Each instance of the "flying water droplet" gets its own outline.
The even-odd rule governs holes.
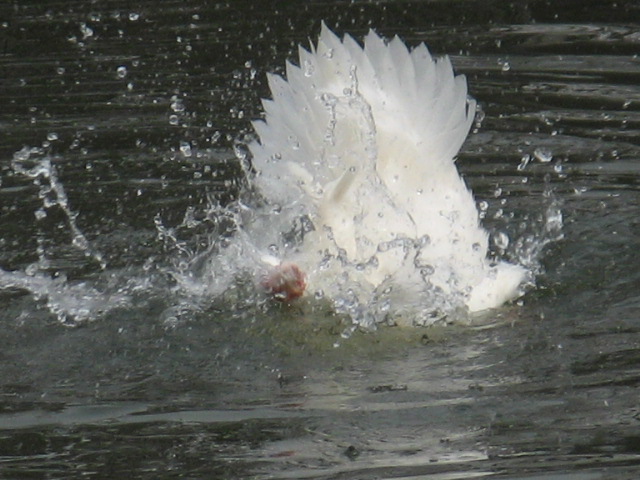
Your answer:
[[[496,246],[498,248],[503,251],[507,249],[510,240],[509,237],[505,232],[499,231],[494,234],[493,239]]]
[[[303,73],[305,77],[311,77],[315,71],[315,68],[313,63],[307,60],[306,59],[303,65]]]
[[[119,66],[116,71],[117,78],[122,79],[124,79],[127,75],[127,67],[125,66]]]
[[[84,23],[80,23],[80,30],[83,36],[83,40],[93,36],[95,34],[94,33],[93,29]]]
[[[548,163],[553,159],[553,155],[551,151],[546,148],[540,147],[535,149],[534,154],[535,158],[539,161],[543,163]]]
[[[521,161],[517,168],[518,171],[524,171],[526,167],[529,163],[531,160],[531,156],[528,154],[526,154],[522,156]]]
[[[290,135],[288,136],[288,140],[290,147],[294,150],[299,150],[300,148],[300,144],[296,136],[294,135]]]
[[[46,212],[43,208],[38,208],[34,213],[35,216],[37,220],[41,220],[47,217],[47,213]]]
[[[180,150],[183,156],[188,158],[192,156],[192,152],[191,145],[188,143],[190,142],[182,141],[180,143]]]
[[[171,103],[172,102],[170,106],[173,111],[177,113],[183,112],[185,111],[185,107],[181,99],[180,99],[175,96],[174,95],[171,99]]]

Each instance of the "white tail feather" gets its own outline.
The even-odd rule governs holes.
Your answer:
[[[364,262],[376,256],[377,268],[371,268],[363,278],[375,288],[400,268],[397,254],[382,254],[380,245],[398,239],[425,239],[414,262],[434,268],[430,283],[448,292],[458,288],[472,310],[494,307],[516,295],[524,274],[523,268],[505,264],[508,274],[495,274],[500,265],[491,267],[487,259],[487,233],[479,224],[475,202],[452,161],[467,136],[475,114],[475,101],[468,98],[465,77],[454,75],[448,56],[435,60],[423,43],[410,51],[397,36],[387,43],[372,31],[365,37],[363,48],[348,34],[341,40],[323,24],[317,46],[311,50],[299,49],[299,66],[286,63],[287,80],[270,74],[268,80],[273,99],[263,101],[265,120],[253,122],[260,141],[250,145],[257,174],[255,181],[266,197],[283,205],[301,204],[315,226],[315,233],[307,237],[300,248],[312,271],[320,255],[330,251],[343,252],[352,263]]]

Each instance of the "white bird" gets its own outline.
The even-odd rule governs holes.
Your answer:
[[[323,23],[317,46],[307,50],[299,46],[299,66],[286,63],[286,80],[274,74],[267,77],[273,100],[262,100],[266,118],[252,123],[260,139],[249,145],[255,174],[254,184],[276,211],[262,225],[280,231],[276,257],[264,256],[275,267],[263,279],[262,286],[284,300],[291,300],[307,289],[332,299],[341,308],[350,302],[387,314],[389,310],[406,311],[406,305],[428,312],[432,305],[466,306],[470,313],[496,307],[521,294],[520,287],[528,272],[521,266],[488,258],[488,232],[481,226],[475,200],[456,169],[454,158],[464,141],[474,120],[476,102],[468,96],[465,76],[455,76],[448,56],[434,60],[424,43],[409,51],[397,36],[387,43],[371,30],[361,46],[349,35],[339,38]]]

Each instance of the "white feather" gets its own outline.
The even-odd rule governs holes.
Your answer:
[[[307,214],[316,229],[290,252],[308,271],[310,288],[331,290],[338,263],[328,273],[318,266],[327,255],[340,258],[342,267],[367,262],[374,266],[358,270],[357,281],[369,284],[372,293],[391,278],[394,287],[415,291],[414,277],[403,273],[407,262],[407,249],[387,248],[390,241],[414,241],[411,260],[415,269],[429,267],[428,285],[449,295],[461,295],[471,312],[494,307],[518,295],[526,271],[521,267],[501,262],[493,264],[487,259],[488,235],[479,223],[475,201],[458,172],[453,159],[468,134],[475,112],[475,101],[467,97],[466,78],[454,75],[449,58],[433,59],[424,43],[410,51],[398,37],[387,43],[372,31],[364,38],[364,48],[348,35],[341,40],[323,24],[316,48],[298,50],[300,66],[286,63],[287,80],[271,74],[268,79],[273,99],[263,101],[265,120],[253,123],[260,140],[249,145],[257,173],[255,182],[266,198],[281,205],[302,205],[297,212]]]

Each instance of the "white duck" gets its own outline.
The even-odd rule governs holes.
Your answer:
[[[305,218],[313,225],[296,241],[282,241],[281,255],[272,271],[263,278],[262,285],[285,301],[300,296],[306,287],[336,298],[358,286],[358,294],[377,298],[394,288],[396,304],[426,290],[443,296],[456,297],[472,312],[496,307],[518,295],[527,270],[517,265],[487,259],[488,234],[480,225],[475,201],[453,162],[474,120],[476,102],[468,97],[465,76],[454,74],[448,57],[433,59],[424,43],[410,51],[397,36],[387,43],[372,31],[364,38],[364,49],[348,34],[341,40],[323,24],[317,46],[309,51],[299,47],[299,66],[286,63],[286,80],[273,74],[267,77],[273,100],[262,100],[266,119],[252,123],[260,140],[249,145],[256,173],[254,183],[268,201],[288,211],[287,220]],[[287,229],[274,218],[273,228]]]

